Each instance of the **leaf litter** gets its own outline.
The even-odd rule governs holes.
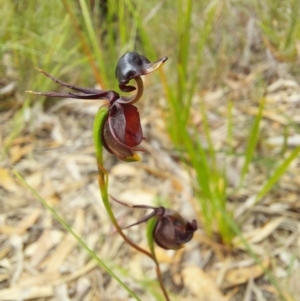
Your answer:
[[[138,291],[141,300],[156,300],[143,289],[143,281],[156,280],[149,260],[132,251],[116,234],[107,217],[100,198],[97,181],[97,170],[92,142],[92,121],[99,103],[94,101],[71,100],[66,99],[44,112],[40,105],[30,111],[30,121],[20,137],[14,138],[0,166],[0,300],[128,300],[128,297],[116,283],[96,265],[78,245],[75,239],[63,230],[60,225],[16,179],[11,170],[16,169],[57,211],[102,259],[110,263],[134,290]],[[274,274],[286,300],[296,300],[300,298],[297,280],[300,261],[300,224],[299,220],[300,208],[299,198],[300,188],[300,159],[296,159],[272,191],[259,203],[255,204],[255,197],[268,175],[268,165],[251,164],[245,181],[248,185],[235,194],[234,189],[239,180],[241,165],[237,157],[228,157],[231,182],[228,207],[233,208],[237,219],[244,218],[241,227],[242,235],[261,262],[255,262],[247,252],[239,237],[235,238],[230,250],[209,238],[201,228],[191,243],[176,253],[158,249],[157,257],[162,263],[162,268],[168,289],[177,293],[180,300],[278,300],[280,296],[264,273],[267,269]],[[143,142],[146,152],[142,154],[142,161],[134,164],[124,164],[106,153],[105,165],[110,175],[110,193],[125,202],[155,204],[160,201],[173,203],[174,209],[184,211],[187,218],[193,218],[197,215],[192,188],[186,169],[178,160],[166,135],[166,128],[159,118],[163,114],[159,109],[149,110],[150,99],[145,98],[139,106],[147,140]],[[245,146],[249,122],[258,112],[257,103],[252,100],[251,91],[258,73],[267,70],[268,65],[262,64],[246,75],[239,70],[234,70],[224,78],[224,86],[202,92],[195,96],[193,107],[197,106],[202,99],[205,103],[212,136],[216,149],[220,151],[217,159],[221,162],[224,158],[222,151],[226,145],[226,115],[228,97],[234,102],[233,117],[234,122],[232,148],[239,153]],[[299,124],[300,91],[298,82],[291,77],[279,77],[267,87],[266,102],[261,129],[263,139],[258,143],[262,154],[270,153],[275,158],[281,158],[300,143],[296,127],[285,128],[291,124]],[[6,142],[15,125],[6,118],[17,108],[13,107],[0,113],[0,128],[1,142]],[[136,212],[113,203],[114,210],[121,224],[129,224],[141,216],[143,212]],[[147,243],[142,226],[127,230],[130,237],[143,246]],[[194,108],[191,118],[196,122],[200,135],[203,135],[201,114]],[[10,89],[8,98],[14,97],[14,90]]]

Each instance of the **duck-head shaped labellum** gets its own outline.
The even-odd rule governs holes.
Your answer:
[[[129,92],[135,90],[136,88],[132,86],[127,86],[128,82],[132,79],[139,77],[143,75],[146,75],[158,69],[161,65],[163,63],[167,60],[167,57],[163,57],[160,59],[152,63],[145,57],[141,55],[134,51],[132,52],[128,52],[123,55],[119,60],[116,67],[115,73],[116,77],[119,82],[119,86],[121,90],[125,92]]]
[[[105,122],[103,127],[102,136],[103,144],[106,150],[116,155],[119,159],[127,161],[136,161],[140,159],[133,151],[143,151],[143,149],[135,147],[142,142],[143,136],[142,130],[140,122],[139,113],[136,107],[130,104],[118,104],[111,107],[107,118]]]

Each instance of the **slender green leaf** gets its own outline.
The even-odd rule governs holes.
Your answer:
[[[273,187],[287,170],[291,163],[299,156],[300,150],[300,146],[299,146],[278,166],[271,177],[266,181],[261,189],[257,195],[256,198],[255,204],[259,202]]]
[[[64,220],[63,218],[58,215],[54,208],[51,207],[25,180],[17,171],[13,171],[17,177],[22,183],[22,184],[26,186],[41,203],[49,210],[56,220],[60,222],[60,223],[68,232],[74,236],[74,237],[83,248],[87,251],[91,258],[93,258],[102,269],[106,271],[109,275],[117,281],[121,287],[122,287],[136,300],[142,301],[138,298],[138,297],[120,278],[101,260],[85,243],[70,227]]]
[[[260,102],[260,104],[259,109],[254,121],[252,128],[250,132],[247,146],[245,154],[244,164],[242,168],[241,175],[240,183],[239,186],[242,186],[245,176],[248,171],[248,168],[251,161],[253,157],[258,140],[260,123],[262,119],[262,116],[265,103],[265,99],[263,98]]]
[[[148,220],[147,225],[146,233],[147,237],[147,239],[151,254],[152,254],[156,262],[157,262],[154,245],[154,231],[158,221],[157,217],[152,217],[152,218]]]
[[[94,27],[92,23],[92,19],[85,0],[79,0],[86,28],[91,44],[93,48],[93,53],[96,55],[97,61],[99,65],[102,72],[102,76],[104,83],[105,87],[107,84],[107,80],[106,76],[105,67],[102,51],[102,47],[100,44],[99,38],[98,40],[96,34]]]

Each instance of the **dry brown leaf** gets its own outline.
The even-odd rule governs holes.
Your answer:
[[[41,298],[50,297],[53,295],[54,291],[53,292],[53,287],[48,285],[44,285],[46,286],[23,287],[15,287],[7,289],[0,290],[0,300],[5,301],[24,300],[37,298]]]
[[[0,260],[4,258],[11,250],[11,246],[9,245],[5,246],[3,246],[1,250],[0,248]]]
[[[175,263],[174,260],[174,251],[167,251],[159,247],[155,247],[155,253],[158,261],[162,263]],[[172,252],[173,254],[173,255],[171,254]]]
[[[18,229],[12,226],[4,225],[0,225],[0,233],[2,234],[11,235],[17,233]]]
[[[144,272],[142,264],[142,256],[139,255],[141,254],[135,254],[135,255],[131,257],[128,263],[127,269],[130,270],[131,275],[138,279],[142,278],[144,276]]]
[[[62,231],[56,230],[45,229],[43,233],[35,243],[30,246],[35,248],[34,252],[31,257],[31,265],[34,267],[38,265],[41,261],[42,259],[46,257],[48,253],[54,246],[60,242],[63,235]]]
[[[65,283],[54,287],[54,294],[55,300],[60,301],[71,301],[71,299],[69,298],[67,285]]]
[[[275,112],[273,112],[269,110],[268,111],[264,110],[262,114],[264,118],[267,118],[273,121],[278,122],[278,123],[283,125],[287,125],[289,121],[281,115],[280,115]],[[243,111],[249,114],[256,116],[258,114],[258,110],[259,109],[251,107],[253,108],[245,108]]]
[[[54,193],[45,198],[45,201],[51,206],[57,206],[59,204],[60,200],[59,196],[54,192]]]
[[[140,189],[130,189],[132,190],[127,190],[121,193],[118,198],[122,201],[126,203],[132,204],[134,205],[141,204],[150,206],[153,205],[153,201],[155,197],[155,194],[150,191],[148,191]]]
[[[9,192],[16,192],[18,189],[18,187],[10,173],[11,172],[7,169],[0,168],[0,186]]]
[[[175,252],[174,256],[170,265],[170,271],[172,279],[175,285],[180,286],[182,286],[181,268],[178,268],[181,266],[177,263],[183,262],[184,259],[183,256],[185,253],[185,249],[183,248]]]
[[[225,289],[238,285],[248,282],[249,279],[255,279],[263,275],[265,269],[269,268],[270,261],[269,259],[265,259],[261,264],[261,265],[258,264],[248,267],[239,268],[231,270],[228,271],[225,276],[225,282],[227,283],[223,283],[222,288],[223,289]]]
[[[41,213],[41,209],[37,208],[31,212],[22,219],[19,223],[14,226],[2,225],[0,227],[0,233],[6,234],[9,235],[15,234],[20,235],[26,232],[26,230],[33,226],[39,217]]]
[[[245,233],[243,233],[243,238],[247,240],[250,243],[258,243],[262,241],[274,232],[278,227],[285,219],[285,217],[279,217],[273,220],[272,220],[266,224],[264,226]],[[238,246],[242,244],[239,237],[234,240],[234,245]]]
[[[8,273],[4,273],[6,274],[0,274],[0,282],[7,280],[12,276]]]
[[[26,176],[26,181],[30,186],[36,190],[38,190],[42,182],[43,172],[35,172],[30,175]]]
[[[29,143],[33,141],[35,139],[31,136],[27,135],[28,136],[23,136],[17,137],[13,140],[12,145],[18,145],[26,143]]]
[[[50,271],[50,272],[47,271],[36,275],[29,276],[25,274],[24,274],[22,278],[16,282],[16,287],[20,288],[23,287],[31,287],[38,285],[42,286],[48,284],[46,285],[51,284],[52,286],[54,282],[61,278],[61,273],[57,271],[57,272]]]
[[[114,166],[113,166],[110,172],[111,175],[114,176],[134,176],[136,175],[138,171],[136,167],[135,166],[123,163],[120,163]]]
[[[64,238],[56,249],[51,255],[50,259],[48,260],[46,264],[48,272],[49,271],[55,271],[59,269],[73,249],[76,245],[77,244],[77,240],[75,239],[71,233],[68,233]],[[76,215],[74,224],[72,228],[73,228],[76,234],[80,237],[81,234],[84,226],[84,211],[80,209],[79,208]]]
[[[72,281],[75,279],[79,278],[81,276],[86,274],[96,267],[97,265],[96,261],[92,260],[91,261],[87,263],[87,264],[76,271],[72,273],[65,276],[62,276],[60,272],[47,271],[40,274],[28,277],[28,275],[17,282],[16,285],[18,288],[31,286],[38,285],[45,286],[43,285],[49,284],[53,286],[58,285]]]
[[[9,151],[11,163],[14,164],[29,153],[34,149],[34,146],[30,144],[23,147],[19,145],[18,145],[11,147]]]
[[[186,288],[190,290],[195,297],[200,301],[227,301],[230,299],[222,294],[214,281],[212,277],[211,277],[200,268],[194,266],[190,266],[183,269],[182,274],[183,280]]]
[[[33,226],[39,217],[41,213],[41,209],[37,208],[35,209],[27,215],[19,222],[17,226],[18,234],[22,234],[28,229]]]

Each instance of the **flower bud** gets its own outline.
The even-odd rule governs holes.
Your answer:
[[[182,216],[177,212],[171,209],[165,209],[164,213],[158,220],[154,232],[154,239],[157,244],[162,248],[167,249],[171,249],[176,250],[181,248],[183,244],[191,240],[195,231],[198,229],[196,220],[192,220],[192,223],[182,218]]]
[[[183,247],[183,244],[189,242],[193,237],[194,233],[198,228],[196,220],[188,221],[183,218],[178,212],[172,209],[167,209],[163,207],[155,207],[144,205],[130,205],[120,201],[111,196],[114,201],[122,205],[132,208],[148,209],[152,209],[154,211],[149,214],[143,217],[136,222],[125,227],[122,229],[126,229],[144,222],[149,221],[148,226],[147,235],[149,240],[149,232],[152,241],[152,237],[158,246],[164,249],[170,249],[177,250]]]

